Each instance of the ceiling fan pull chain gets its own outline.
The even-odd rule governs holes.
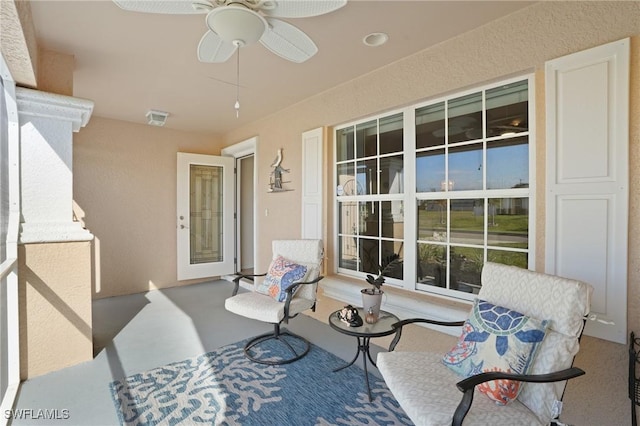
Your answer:
[[[240,52],[241,48],[238,44],[237,49],[237,75],[236,96],[236,101],[234,106],[236,111],[236,117],[239,118],[239,113],[240,105],[239,101],[240,81],[240,69],[239,71],[240,63]]]

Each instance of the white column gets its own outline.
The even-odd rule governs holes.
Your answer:
[[[64,242],[69,241],[90,241],[94,236],[73,219],[73,159],[72,155],[73,133],[86,125],[92,113],[94,104],[92,101],[17,87],[16,92],[20,127],[21,191],[21,217],[20,243]]]

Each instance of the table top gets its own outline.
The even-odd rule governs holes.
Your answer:
[[[359,314],[363,321],[363,325],[358,327],[352,327],[347,323],[340,320],[339,315],[340,309],[329,315],[329,325],[334,329],[344,334],[362,337],[380,337],[390,335],[397,331],[391,327],[393,324],[399,321],[398,317],[391,313],[381,310],[378,321],[372,324],[366,323],[365,318],[366,313],[362,307],[357,308]]]

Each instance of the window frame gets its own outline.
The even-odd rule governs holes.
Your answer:
[[[366,273],[340,267],[340,202],[349,202],[402,200],[404,213],[403,258],[410,260],[403,263],[403,280],[387,278],[386,284],[407,290],[455,299],[472,300],[476,297],[475,293],[468,293],[421,283],[417,279],[418,242],[417,223],[417,205],[424,200],[440,200],[444,198],[448,200],[465,199],[528,198],[528,247],[527,250],[498,248],[505,251],[527,252],[528,269],[535,267],[536,217],[536,159],[535,76],[532,72],[502,79],[432,98],[398,109],[391,110],[339,125],[333,126],[333,184],[334,252],[335,272],[342,275],[365,279]],[[480,138],[467,141],[455,142],[448,146],[445,139],[444,145],[425,148],[421,148],[420,152],[452,146],[454,147],[475,144],[482,144],[482,164],[486,165],[487,157],[487,142],[510,139],[503,136],[486,137],[486,119],[487,103],[485,93],[490,90],[522,81],[527,81],[528,131],[517,133],[513,138],[528,137],[528,148],[529,184],[526,188],[487,189],[486,167],[482,169],[483,189],[436,192],[417,192],[416,139],[416,110],[441,103],[445,103],[445,118],[447,112],[446,101],[480,93],[482,105],[481,109],[483,134]],[[379,121],[399,113],[403,114],[403,164],[404,192],[400,194],[389,194],[341,196],[337,194],[337,175],[338,169],[337,154],[337,136],[339,131],[375,120]],[[496,247],[490,245],[487,238],[487,216],[488,202],[485,201],[484,222],[483,263],[487,261],[487,251]],[[357,162],[357,154],[355,150],[353,162]],[[445,156],[445,168],[449,167]],[[465,246],[455,242],[453,246]],[[451,219],[447,217],[447,228]],[[447,257],[447,267],[451,263]],[[449,278],[447,273],[447,288],[449,283]],[[378,153],[377,158],[384,157]],[[377,239],[383,240],[380,234]]]

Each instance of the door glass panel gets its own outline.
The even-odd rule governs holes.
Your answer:
[[[487,252],[487,257],[488,261],[498,263],[515,266],[526,269],[528,268],[528,253],[506,251],[500,250],[493,250],[489,249]]]
[[[384,276],[392,278],[401,279],[403,278],[403,260],[402,262],[403,255],[402,251],[403,243],[402,241],[388,241],[384,240],[381,242],[382,256],[381,266],[385,268]]]
[[[527,137],[514,138],[495,140],[487,142],[487,189],[528,188],[529,164],[529,150]]]
[[[196,165],[191,164],[190,169],[190,264],[217,262],[223,261],[223,167]]]
[[[483,134],[482,129],[482,93],[477,93],[461,97],[449,101],[448,106],[448,144],[459,142],[478,139],[482,138]]]
[[[484,245],[484,199],[455,199],[450,201],[450,241],[458,243]]]
[[[418,202],[417,213],[418,235],[418,240],[428,241],[447,242],[447,200],[423,200]]]
[[[445,145],[445,117],[444,102],[417,109],[415,113],[416,129],[416,149]]]

